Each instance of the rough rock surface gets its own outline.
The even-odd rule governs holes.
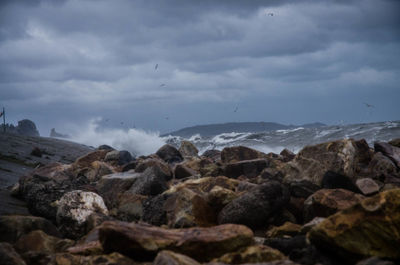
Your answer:
[[[15,250],[11,244],[4,242],[0,242],[0,264],[5,265],[26,265],[25,261],[23,259]]]
[[[254,177],[258,176],[262,171],[264,169],[268,166],[268,161],[265,159],[255,159],[253,160],[246,160],[237,162],[229,163],[225,166],[224,175],[228,177],[235,178],[236,178],[243,175],[243,176],[251,178]]]
[[[176,148],[171,145],[165,144],[167,145],[162,146],[156,153],[161,159],[170,164],[171,163],[178,163],[183,161],[183,159],[182,155]]]
[[[71,240],[67,239],[60,239],[60,238],[48,235],[40,230],[35,230],[26,235],[21,236],[15,245],[16,250],[20,253],[24,253],[30,251],[34,251],[51,253],[58,252],[64,252],[68,248],[75,244],[75,242]]]
[[[206,228],[168,229],[139,224],[132,224],[121,222],[104,222],[99,228],[100,240],[105,251],[110,252],[117,251],[132,257],[136,260],[153,260],[159,250],[168,250],[187,255],[199,261],[208,261],[214,258],[219,257],[226,253],[232,252],[249,245],[253,243],[253,234],[251,230],[244,226],[230,224]]]
[[[235,147],[226,147],[222,150],[221,155],[221,161],[224,163],[230,163],[237,162],[245,160],[251,160],[261,158],[263,158],[267,155],[256,150],[243,146],[237,146]]]
[[[370,256],[376,256],[384,258],[400,259],[400,189],[392,189],[394,190],[385,191],[364,200],[360,203],[337,213],[329,217],[319,224],[314,227],[308,234],[309,240],[316,246],[322,249],[335,252],[349,259]]]
[[[94,213],[100,213],[108,216],[108,211],[101,196],[95,193],[91,192],[85,192],[80,190],[76,190],[67,193],[63,195],[58,204],[58,207],[56,219],[60,230],[66,237],[75,238],[81,237],[86,231],[85,230],[86,223],[90,215]]]
[[[379,185],[372,179],[370,178],[361,178],[363,179],[359,179],[356,181],[356,185],[358,188],[362,193],[363,194],[367,196],[370,195],[377,193],[380,189]]]
[[[182,156],[186,158],[189,157],[197,157],[198,155],[198,150],[194,144],[188,141],[184,141],[186,140],[182,141],[180,147],[179,146],[179,151],[182,155]]]
[[[200,263],[193,259],[185,255],[177,253],[170,251],[164,250],[160,252],[159,252],[155,259],[153,263],[155,265],[200,265]]]
[[[218,262],[226,264],[232,264],[261,263],[273,261],[287,259],[280,251],[267,246],[261,245],[255,245],[244,248],[232,253],[228,253],[224,255],[219,258],[213,260],[213,262]]]

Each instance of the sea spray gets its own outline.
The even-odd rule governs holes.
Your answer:
[[[113,147],[118,150],[126,150],[132,153],[132,155],[138,156],[143,155],[148,155],[156,152],[159,148],[165,144],[165,141],[161,138],[157,132],[150,132],[139,129],[105,128],[100,128],[99,123],[102,119],[98,118],[89,121],[86,127],[72,134],[71,140],[94,147],[105,144]]]

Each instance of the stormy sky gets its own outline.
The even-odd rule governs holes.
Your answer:
[[[200,124],[243,121],[271,121],[286,124],[299,124],[319,121],[329,124],[400,120],[400,1],[390,0],[327,1],[308,1],[168,0],[123,0],[5,1],[0,1],[0,107],[5,107],[7,121],[14,124],[25,117],[34,120],[42,135],[47,136],[53,127],[63,133],[80,126],[95,118],[102,118],[101,125],[113,127],[133,127],[163,132]]]

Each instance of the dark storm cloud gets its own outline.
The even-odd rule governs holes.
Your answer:
[[[228,109],[239,103],[261,113],[268,111],[279,113],[279,101],[289,105],[298,106],[297,100],[316,99],[323,107],[331,98],[346,103],[348,98],[372,101],[389,102],[399,94],[397,87],[399,82],[400,2],[387,0],[337,1],[251,1],[213,0],[197,1],[178,0],[164,1],[126,0],[110,1],[74,0],[56,1],[45,0],[41,1],[0,1],[0,102],[16,112],[29,110],[33,113],[43,113],[47,107],[53,108],[48,120],[54,120],[61,115],[66,119],[87,119],[96,114],[127,117],[136,113],[147,113],[142,122],[147,126],[159,128],[144,119],[156,119],[165,112],[175,113],[177,122],[170,126],[183,126],[190,122],[189,113],[193,114],[205,104],[216,111],[221,121],[229,121],[231,117],[220,110],[226,105]],[[309,116],[310,110],[297,110],[292,119],[282,115],[282,122],[292,123],[299,118],[312,123],[317,117]],[[240,114],[244,120],[264,120],[271,117],[259,117],[242,107]],[[340,119],[335,116],[347,115],[342,110],[332,109],[324,122]],[[375,119],[391,119],[400,110],[391,108]],[[180,108],[187,108],[187,113],[183,114]]]

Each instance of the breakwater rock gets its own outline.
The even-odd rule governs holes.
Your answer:
[[[399,147],[391,143],[378,143],[372,148],[363,140],[344,139],[306,147],[298,153],[267,154],[242,146],[225,148],[222,152],[209,150],[201,156],[191,143],[185,141],[179,149],[169,145],[162,146],[155,154],[134,158],[126,151],[101,147],[82,156],[71,163],[53,163],[39,167],[23,175],[13,189],[13,195],[25,200],[32,216],[0,216],[0,223],[0,251],[6,264],[177,264],[333,264],[397,264],[400,260],[400,172]]]

